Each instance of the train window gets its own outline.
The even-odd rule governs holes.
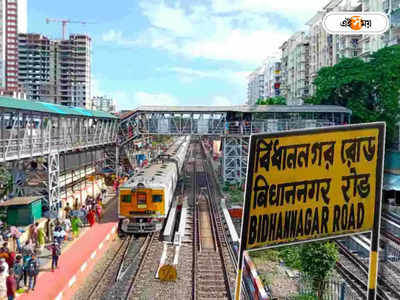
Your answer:
[[[137,193],[137,204],[138,208],[145,208],[147,207],[146,200],[146,193]]]
[[[126,203],[130,203],[131,201],[131,195],[122,195],[122,200],[121,201]]]
[[[152,198],[152,202],[162,202],[162,195],[153,195]]]

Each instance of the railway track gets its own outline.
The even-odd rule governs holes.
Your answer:
[[[208,176],[208,167],[204,160],[199,144],[197,148],[195,167],[196,181],[196,205],[194,215],[194,247],[193,264],[194,266],[192,299],[232,299],[232,295],[234,284],[234,267],[230,259],[226,241],[223,232],[223,228],[215,202],[213,186]]]
[[[346,278],[346,274],[343,276],[351,285],[354,290],[358,293],[359,289],[364,291],[364,298],[368,287],[367,285],[368,279],[368,268],[367,263],[363,261],[351,252],[341,243],[337,242],[340,252],[341,257],[340,258],[340,262],[347,261],[344,265],[350,266],[350,262],[352,266],[351,272],[353,276],[352,280],[350,281]],[[393,273],[393,269],[385,262],[380,262],[380,275],[378,276],[377,299],[400,299],[399,284],[392,277]],[[337,266],[338,272],[343,275],[343,268]],[[354,274],[358,274],[358,276],[361,281],[354,277],[358,277]],[[355,283],[358,287],[358,288],[354,286]]]
[[[104,290],[108,288],[110,283],[114,283],[117,282],[121,273],[124,269],[124,261],[128,252],[133,241],[133,237],[128,237],[122,242],[114,256],[112,260],[108,264],[104,271],[101,275],[97,282],[90,291],[87,299],[95,299],[99,298]]]
[[[156,249],[159,245],[156,238],[155,239],[156,234],[152,233],[147,236],[145,241],[140,252],[143,253],[141,257],[135,272],[131,279],[124,297],[121,299],[128,299],[135,298],[135,296],[141,296],[139,295],[135,295],[139,289],[135,289],[139,280],[148,275],[148,273],[153,274],[152,270],[146,267],[146,262],[153,257],[154,253]]]
[[[141,237],[136,239],[132,236],[130,236],[126,239],[130,241],[128,247],[124,252],[121,259],[119,264],[111,262],[109,268],[115,270],[114,276],[112,278],[108,277],[105,277],[98,282],[104,282],[105,285],[107,285],[107,289],[96,292],[102,296],[99,299],[107,300],[112,299],[127,299],[122,296],[126,294],[127,287],[126,283],[134,274],[141,256],[142,250],[147,239]]]

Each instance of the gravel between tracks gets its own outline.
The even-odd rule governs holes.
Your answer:
[[[122,243],[122,239],[121,241],[118,237],[112,240],[107,250],[100,260],[96,264],[90,272],[86,278],[84,283],[80,287],[78,291],[75,294],[72,300],[85,300],[89,298],[89,293],[94,285],[96,284],[102,274],[104,273],[105,269],[113,258]],[[96,298],[90,298],[93,299],[98,299]]]

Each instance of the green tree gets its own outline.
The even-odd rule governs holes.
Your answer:
[[[262,99],[262,98],[257,99],[256,104],[259,105],[284,105],[286,104],[286,100],[285,97],[281,96],[274,96],[276,97],[271,97],[266,99]]]
[[[338,258],[338,251],[335,244],[330,242],[315,242],[311,243],[307,243],[300,247],[300,258],[301,270],[307,275],[311,278],[314,288],[317,293],[318,299],[322,299],[324,290],[324,282],[334,267]]]
[[[352,110],[352,123],[360,123],[378,121],[385,121],[387,126],[387,142],[390,143],[395,135],[396,124],[399,120],[400,108],[399,102],[400,98],[400,74],[398,71],[400,68],[400,45],[386,47],[379,50],[371,55],[367,63],[358,58],[344,58],[337,64],[331,67],[327,67],[321,68],[314,82],[316,89],[315,95],[310,99],[306,99],[306,102],[315,104],[338,105],[345,106]]]

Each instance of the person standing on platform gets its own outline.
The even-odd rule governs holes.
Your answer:
[[[50,247],[49,245],[48,249],[52,254],[52,263],[51,267],[53,273],[54,271],[54,269],[58,268],[58,261],[61,254],[61,249],[59,244],[55,242]]]
[[[7,286],[6,284],[7,276],[4,271],[4,269],[1,265],[0,268],[0,299],[2,300],[6,300],[7,298]]]
[[[37,221],[36,223],[31,225],[29,231],[30,229],[29,233],[29,237],[32,242],[32,243],[36,243],[37,241],[37,237],[39,224]]]
[[[16,258],[16,261],[13,268],[14,274],[16,279],[17,289],[18,291],[20,288],[20,282],[22,279],[24,274],[22,260],[22,258],[19,254]]]
[[[28,239],[25,243],[25,244],[22,248],[22,256],[24,257],[29,256],[29,257],[31,256],[33,252],[32,245]]]
[[[98,220],[98,222],[100,222],[102,215],[102,207],[100,203],[100,201],[95,205],[95,209]]]
[[[78,210],[79,208],[79,203],[78,198],[76,198],[74,204],[74,210]]]
[[[8,258],[6,258],[6,261],[9,267],[9,270],[13,268],[15,261],[16,253],[14,251],[10,251],[8,254]]]
[[[40,252],[42,252],[43,248],[45,244],[45,234],[43,228],[39,228],[38,230],[37,239],[37,244]]]
[[[9,267],[5,259],[6,258],[1,258],[0,260],[0,264],[3,268],[4,269],[4,273],[5,273],[7,277],[9,273]]]
[[[95,221],[95,214],[93,210],[90,210],[87,215],[87,219],[90,226],[91,228],[94,225]]]
[[[35,289],[36,281],[37,277],[39,273],[39,262],[36,257],[36,254],[34,253],[28,263],[27,268],[27,273],[29,281],[28,284],[28,288],[27,292],[28,292],[32,289],[33,290]]]
[[[71,222],[69,218],[66,218],[63,223],[64,224],[64,228],[67,239],[70,240]]]
[[[75,238],[79,236],[79,227],[82,226],[82,223],[80,219],[76,216],[75,215],[72,219],[71,224],[71,226],[73,234],[73,238]]]
[[[9,276],[7,277],[6,282],[7,294],[8,300],[13,300],[17,297],[16,296],[17,285],[13,270],[12,268],[9,272]]]
[[[14,247],[15,251],[19,252],[23,251],[22,250],[20,243],[20,238],[22,234],[17,227],[13,226],[10,227],[11,236],[15,244],[14,243]]]
[[[66,207],[64,209],[65,214],[65,218],[70,218],[71,207],[70,206],[68,201],[66,204]]]
[[[82,224],[85,225],[87,224],[87,213],[88,213],[87,209],[85,205],[84,204],[80,210],[80,219]]]

